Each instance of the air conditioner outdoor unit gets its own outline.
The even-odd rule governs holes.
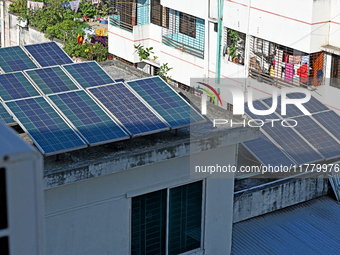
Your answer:
[[[41,154],[32,146],[26,142],[11,128],[7,126],[0,119],[0,255],[21,255],[26,254],[45,255],[44,211],[43,194],[43,159]]]

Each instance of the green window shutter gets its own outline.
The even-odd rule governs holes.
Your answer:
[[[170,189],[169,200],[169,229],[168,252],[169,255],[175,255],[189,251],[201,247],[201,235],[202,213],[202,180],[191,184]]]
[[[132,198],[132,226],[131,255],[161,255],[165,254],[166,234],[166,213],[167,189]]]

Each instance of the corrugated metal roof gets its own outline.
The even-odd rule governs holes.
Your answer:
[[[274,212],[241,222],[234,224],[233,229],[233,235],[232,254],[237,255],[259,254],[263,255],[268,254],[272,255],[277,254],[306,254],[310,255],[315,254],[330,255],[340,254],[340,205],[332,198],[325,196],[320,198],[315,199]]]

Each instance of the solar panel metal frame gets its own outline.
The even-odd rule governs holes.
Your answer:
[[[24,72],[25,70],[21,71],[19,71],[8,73],[0,74],[0,76],[3,75],[9,74],[22,73],[23,75],[29,82],[38,93],[39,95],[36,95],[38,96],[40,95],[41,96],[43,95],[39,89],[40,88],[37,88],[35,83],[33,82],[32,81],[28,75]],[[5,101],[10,101],[19,100],[20,98],[17,99],[5,100],[0,96],[0,101],[7,102]],[[23,99],[32,97],[32,96],[30,96],[29,97],[21,98]],[[32,69],[27,69],[27,71],[30,70],[34,70]],[[35,69],[39,69],[41,68],[37,68]],[[34,97],[35,97],[37,96],[33,96]]]
[[[51,106],[58,115],[58,116],[62,118],[66,124],[79,138],[79,139],[85,143],[85,145],[72,148],[54,152],[49,153],[45,153],[44,151],[32,136],[27,130],[25,127],[13,113],[8,106],[4,103],[4,105],[6,109],[13,117],[13,118],[20,126],[24,131],[30,138],[40,151],[43,155],[48,156],[59,154],[63,153],[77,150],[85,148],[89,147],[88,146],[84,140],[82,138],[69,124],[63,117],[63,116],[59,114],[52,105],[50,105],[45,96],[36,96],[34,97],[20,99],[8,101],[5,103],[9,102],[13,102],[17,101],[24,100],[41,97],[42,98]]]
[[[47,102],[68,122],[69,126],[71,126],[84,141],[92,147],[108,143],[121,141],[124,140],[130,139],[131,137],[121,126],[104,108],[95,100],[93,98],[87,91],[80,89],[78,90],[68,91],[51,94],[46,96]],[[78,91],[83,91],[95,102],[98,107],[103,110],[103,111],[120,129],[126,133],[128,134],[126,135],[128,136],[115,139],[107,140],[100,142],[91,144],[81,133],[78,129],[67,117],[59,108],[49,97],[55,95],[63,94],[67,93],[76,92]]]
[[[166,85],[186,103],[190,108],[190,110],[194,110],[198,115],[202,116],[203,120],[192,124],[181,125],[176,127],[172,128],[169,123],[166,122],[165,119],[161,118],[169,125],[170,129],[177,129],[189,126],[191,126],[205,123],[208,121],[193,107],[183,98],[168,84],[163,81]],[[129,86],[128,82],[132,82],[142,80],[149,79],[154,77],[158,77],[161,79],[162,79],[158,74],[157,76],[147,77],[139,79],[132,80],[126,81],[124,83],[127,87],[142,99],[143,99],[143,102],[147,103],[156,114],[161,117],[143,98],[130,86]]]
[[[170,130],[170,126],[169,125],[158,113],[154,111],[152,107],[142,98],[133,90],[128,86],[124,83],[120,82],[121,83],[134,95],[138,98],[137,99],[141,101],[141,103],[145,105],[157,118],[167,126],[167,128],[151,131],[146,132],[135,135],[131,134],[128,130],[119,120],[114,114],[110,112],[111,111],[104,106],[97,98],[97,97],[92,94],[90,90],[89,89],[102,87],[117,84],[115,83],[109,84],[97,86],[98,87],[90,87],[85,89],[92,98],[113,118],[118,124],[122,126],[127,133],[130,134],[131,138],[133,138],[148,135]]]
[[[10,48],[18,47],[22,49],[24,53],[28,56],[37,67],[37,68],[41,68],[41,66],[31,55],[27,54],[27,53],[26,49],[22,46],[20,45],[16,45],[18,46],[11,46],[1,47],[1,49]],[[13,73],[13,72],[9,72],[5,72],[1,66],[0,67],[1,72],[0,74]],[[16,72],[21,71],[25,71],[23,70],[16,70],[18,71],[13,71]],[[29,69],[24,69],[27,70],[31,70]]]
[[[7,108],[6,108],[4,103],[0,101],[0,107],[3,107],[7,112],[12,119],[14,121],[12,122],[7,123],[5,122],[6,125],[13,126],[13,125],[17,124],[13,118],[13,114],[12,116],[10,112],[8,112]]]
[[[298,163],[291,157],[290,156],[283,148],[274,141],[271,138],[264,130],[260,130],[259,132],[261,133],[275,146],[293,163],[295,164],[289,169],[291,169],[296,166],[298,166]],[[242,145],[258,160],[263,166],[267,166],[245,143],[246,142],[242,142]]]
[[[38,63],[38,67],[42,68],[46,68],[44,67],[42,67],[29,51],[24,47],[27,46],[31,46],[44,44],[51,43],[55,43],[65,54],[70,60],[74,63],[73,59],[57,44],[55,42],[51,41],[51,42],[38,43],[34,44],[29,44],[22,46],[20,46],[30,58],[34,59],[35,62]],[[52,67],[50,66],[45,66],[48,67]],[[70,64],[72,64],[71,62]],[[28,68],[27,70],[29,70]]]
[[[104,73],[110,77],[113,81],[113,83],[103,84],[104,85],[93,86],[93,87],[97,87],[105,85],[113,84],[114,83],[119,83],[109,75],[96,61],[93,60],[91,61],[82,62],[69,64],[60,65],[60,66],[64,71],[65,72],[71,76],[72,78],[80,88],[86,90],[84,89],[90,88],[92,87],[87,87],[87,88],[81,86],[75,78],[73,78],[73,76],[68,72],[64,66],[80,64],[85,63],[89,63],[93,62],[97,64],[96,65],[100,67]]]
[[[328,113],[337,115],[339,118],[340,120],[340,116],[337,113],[332,110],[328,110],[330,111],[327,111],[316,113],[314,115],[310,116],[314,121],[315,122],[321,127],[330,135],[334,138],[332,139],[334,139],[340,143],[340,136],[339,138],[332,133],[327,127],[322,124],[323,120],[321,123],[320,121],[320,117],[319,119],[315,118],[315,115],[320,115],[318,114],[324,113]]]
[[[29,80],[35,87],[41,95],[45,96],[59,93],[62,93],[60,92],[55,93],[53,92],[50,94],[45,94],[41,89],[34,81],[27,72],[30,71],[45,69],[49,68],[58,67],[63,71],[70,80],[74,83],[77,88],[77,90],[81,90],[83,89],[73,78],[68,72],[64,72],[66,71],[59,65],[55,65],[55,66],[42,67],[42,68],[29,69],[22,71]],[[75,91],[73,90],[68,90],[70,91],[66,91],[64,92]],[[41,78],[40,75],[39,77]]]
[[[258,101],[269,110],[270,108],[267,104],[260,99],[256,100],[255,100],[252,102]],[[269,115],[276,115],[277,117],[277,119],[283,120],[283,117],[275,111]],[[255,121],[257,119],[253,119],[246,111],[246,107],[245,109],[245,113],[249,118],[255,122],[255,123],[259,124],[261,124]],[[262,120],[264,123],[268,123],[271,121],[266,121]],[[247,107],[249,111],[248,102],[245,103],[245,104],[246,105],[247,103]],[[252,114],[255,116],[260,116],[258,115]],[[256,107],[253,104],[254,108]],[[258,109],[256,110],[260,110],[262,109]],[[260,118],[258,119],[261,120]],[[265,116],[267,116],[266,114]]]

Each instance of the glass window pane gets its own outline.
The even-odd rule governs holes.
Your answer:
[[[166,211],[167,189],[136,197],[132,199],[132,231],[131,254],[134,255],[161,255],[165,254],[166,222]]]
[[[202,180],[191,184],[174,188],[170,190],[169,199],[169,227],[168,254],[173,255],[182,253],[201,247],[201,235],[202,213]]]
[[[7,202],[6,187],[6,183],[5,168],[0,168],[0,229],[2,229],[7,228],[8,224],[7,223]]]

